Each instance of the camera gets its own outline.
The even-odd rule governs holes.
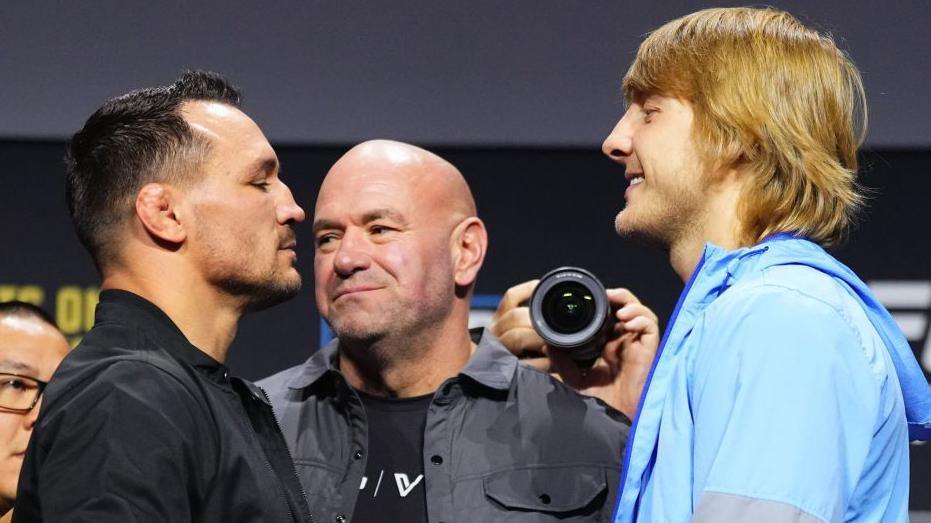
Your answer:
[[[606,337],[606,331],[612,323],[608,321],[610,316],[610,308],[605,287],[590,271],[576,267],[561,267],[547,273],[541,278],[530,299],[530,315],[533,328],[550,347],[567,351],[570,357],[581,365],[591,365],[599,356]]]

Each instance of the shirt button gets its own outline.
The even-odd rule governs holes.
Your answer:
[[[433,455],[431,458],[431,463],[435,465],[440,465],[443,463],[443,459],[441,456],[437,455]]]
[[[353,454],[354,459],[357,460],[361,459],[363,456],[363,455],[362,451],[358,450]]]

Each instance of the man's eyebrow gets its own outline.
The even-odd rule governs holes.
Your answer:
[[[249,176],[261,174],[265,175],[279,171],[280,167],[279,161],[273,157],[267,157],[256,160],[248,169]]]
[[[361,216],[361,223],[366,224],[383,219],[388,219],[400,224],[407,223],[402,213],[392,208],[382,208],[368,211]],[[315,220],[313,227],[314,235],[322,230],[335,229],[340,230],[344,227],[340,222],[324,218]]]
[[[381,219],[388,219],[396,222],[403,223],[406,221],[401,213],[395,209],[387,208],[380,209],[376,209],[369,211],[362,215],[362,223],[369,223]]]
[[[314,235],[321,230],[334,229],[340,229],[343,227],[337,222],[332,220],[324,219],[319,219],[314,221],[313,228]]]
[[[21,361],[7,358],[7,359],[0,360],[0,373],[8,372],[20,374],[21,373],[30,375],[34,375],[38,373],[38,370],[34,367]]]

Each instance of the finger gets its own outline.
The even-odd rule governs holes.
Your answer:
[[[627,333],[622,322],[617,322],[613,327],[612,334],[609,341],[605,346],[602,352],[602,357],[607,365],[613,369],[617,369],[621,362],[621,354],[623,346],[624,337]]]
[[[638,316],[644,316],[658,324],[658,318],[654,312],[647,307],[639,303],[631,303],[621,308],[616,312],[616,316],[619,321],[626,322]]]
[[[628,304],[635,303],[640,303],[640,301],[629,289],[624,288],[607,289],[608,301],[615,307],[622,307]]]
[[[544,342],[532,328],[520,328],[518,329],[512,329],[502,334],[499,338],[502,344],[511,352],[519,357],[528,352],[542,353]]]
[[[654,335],[658,334],[658,326],[656,322],[645,316],[638,316],[628,321],[622,323],[625,331],[638,333],[641,335]]]
[[[496,315],[500,314],[519,306],[530,298],[534,289],[540,280],[530,280],[514,286],[508,289],[503,296],[497,308]]]
[[[506,333],[511,330],[529,328],[531,327],[531,323],[529,311],[528,307],[517,307],[502,313],[496,313],[489,325],[489,329],[491,333],[500,338]]]

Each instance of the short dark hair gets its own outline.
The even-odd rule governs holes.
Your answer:
[[[190,101],[216,101],[239,108],[240,104],[240,91],[219,74],[205,71],[186,71],[171,85],[137,90],[109,100],[93,114],[68,143],[66,151],[67,178],[66,185],[68,206],[79,238],[100,270],[116,256],[113,239],[114,227],[133,214],[133,201],[140,188],[147,183],[165,180],[178,181],[198,167],[209,151],[209,142],[195,134],[180,113],[181,104]]]
[[[16,300],[0,302],[0,318],[11,316],[20,317],[32,317],[48,324],[53,327],[58,328],[56,324],[49,314],[43,309],[33,304]]]

